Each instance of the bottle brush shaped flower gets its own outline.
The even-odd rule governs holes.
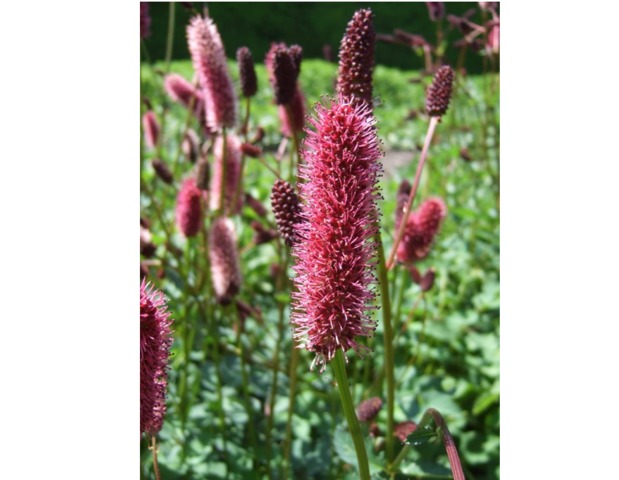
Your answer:
[[[167,310],[164,295],[142,280],[140,291],[140,423],[141,433],[156,435],[161,429],[166,409],[165,397],[166,391],[169,350],[172,342],[171,323],[170,314]]]
[[[339,54],[339,62],[337,84],[337,92],[347,97],[352,96],[352,101],[355,105],[364,102],[372,109],[372,78],[374,63],[375,40],[376,36],[372,18],[372,13],[370,9],[360,9],[354,13],[352,20],[348,24],[346,32],[341,42]]]
[[[148,110],[144,115],[142,120],[143,124],[145,142],[148,148],[152,150],[156,148],[158,142],[160,129],[159,124],[156,117],[154,112],[152,110]]]
[[[188,178],[183,183],[177,197],[176,216],[177,224],[182,233],[187,237],[192,237],[198,234],[204,217],[201,195],[201,190],[197,187],[195,178]]]
[[[209,239],[209,258],[210,262],[212,283],[217,301],[222,304],[228,304],[238,292],[242,281],[239,260],[236,235],[233,222],[229,219],[224,217],[217,217],[212,224]]]
[[[311,366],[319,365],[322,372],[339,348],[344,352],[352,349],[363,356],[369,349],[355,341],[356,336],[373,336],[375,322],[369,314],[375,297],[374,287],[376,282],[374,270],[377,245],[374,240],[378,225],[376,202],[378,197],[377,183],[381,170],[378,160],[381,156],[374,118],[367,104],[354,105],[351,99],[341,97],[327,105],[316,105],[316,117],[309,120],[316,130],[308,128],[300,174],[301,221],[297,226],[298,240],[293,249],[296,288],[292,295],[293,300],[291,322],[295,327],[294,337],[308,350],[317,354]]]
[[[290,247],[296,242],[297,238],[296,234],[297,230],[297,225],[300,221],[300,207],[298,197],[289,183],[282,179],[277,179],[272,189],[271,198],[272,209],[274,214],[279,233]]]
[[[426,112],[433,117],[441,117],[446,113],[450,100],[452,92],[452,86],[454,78],[454,72],[450,66],[445,65],[440,68],[435,75],[432,83],[428,89],[426,97]]]
[[[434,238],[438,232],[447,212],[446,206],[442,199],[438,198],[430,198],[421,204],[417,212],[413,212],[409,215],[405,229],[404,237],[398,246],[397,255],[398,260],[406,264],[410,264],[423,259],[429,254]]]
[[[254,96],[257,91],[257,79],[252,54],[248,47],[242,46],[237,51],[237,61],[239,69],[239,75],[242,93],[244,97],[248,98]]]
[[[241,141],[235,134],[230,133],[226,135],[225,149],[222,135],[218,135],[214,144],[214,159],[209,196],[210,210],[215,211],[221,208],[222,198],[222,188],[224,195],[223,200],[225,212],[237,214],[242,209],[242,198],[237,198],[237,204],[232,206],[240,177],[241,157]],[[225,173],[225,180],[223,177]]]
[[[193,65],[196,72],[203,91],[205,104],[207,126],[214,131],[234,127],[236,122],[236,97],[233,85],[228,70],[225,52],[221,38],[217,28],[212,19],[208,17],[204,18],[198,15],[192,18],[187,28],[187,39]]]

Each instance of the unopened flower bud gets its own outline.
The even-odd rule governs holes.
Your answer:
[[[259,146],[253,145],[249,143],[242,143],[240,147],[243,154],[249,157],[254,158],[259,158],[262,154],[262,150]]]
[[[154,170],[156,174],[164,183],[171,184],[173,183],[173,177],[171,172],[165,163],[156,157],[151,163]]]
[[[237,51],[237,61],[239,69],[240,82],[242,93],[244,97],[251,97],[255,95],[257,91],[257,79],[251,52],[248,47],[240,47]]]
[[[239,291],[241,283],[241,273],[240,269],[236,235],[233,222],[229,219],[224,217],[217,217],[211,227],[209,238],[209,255],[213,287],[217,301],[222,304],[228,304]]]
[[[272,207],[279,233],[289,246],[293,245],[297,239],[296,227],[301,222],[299,200],[291,185],[283,179],[277,179],[273,187],[271,194],[271,201]]]
[[[201,158],[197,165],[196,170],[196,184],[199,189],[204,191],[208,191],[209,187],[210,177],[210,165],[206,158]]]
[[[426,100],[426,111],[430,116],[437,117],[443,116],[446,112],[449,105],[452,92],[452,86],[454,78],[454,73],[450,66],[442,66],[437,72],[428,90]]]
[[[364,401],[359,404],[356,411],[358,419],[363,422],[367,422],[373,420],[378,414],[382,406],[382,400],[378,397],[373,397]]]
[[[405,421],[399,423],[395,425],[394,430],[394,436],[400,440],[401,442],[405,442],[409,435],[413,433],[417,428],[417,424],[412,421]]]

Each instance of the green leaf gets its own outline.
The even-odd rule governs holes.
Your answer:
[[[422,444],[428,441],[437,436],[436,430],[430,427],[424,427],[426,428],[417,429],[409,435],[404,443],[417,446]]]
[[[358,468],[358,463],[353,441],[348,430],[341,424],[336,428],[333,439],[334,447],[339,458],[344,462],[352,466],[357,470]],[[382,452],[378,455],[374,453],[373,442],[371,438],[365,438],[364,441],[369,462],[370,474],[377,474],[384,470],[384,460],[382,457]]]

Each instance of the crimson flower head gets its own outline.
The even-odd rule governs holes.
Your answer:
[[[209,238],[209,256],[213,288],[217,301],[222,304],[228,304],[239,291],[242,282],[236,234],[234,224],[231,219],[220,216],[215,219],[211,227]]]
[[[167,93],[173,100],[182,104],[186,107],[189,108],[193,106],[193,110],[196,116],[204,116],[204,101],[202,93],[198,90],[195,89],[193,85],[180,75],[172,73],[166,76],[164,82],[164,87]]]
[[[160,129],[159,124],[156,117],[154,112],[152,110],[148,110],[144,115],[142,120],[143,124],[144,134],[146,146],[150,149],[155,149],[158,142]]]
[[[192,237],[198,234],[203,220],[203,211],[201,197],[201,190],[197,187],[195,178],[188,178],[183,183],[178,193],[176,211],[176,218],[180,231],[187,237]]]
[[[271,47],[265,57],[265,65],[269,74],[269,80],[274,91],[275,99],[275,103],[279,105],[286,105],[291,102],[295,93],[295,87],[300,70],[301,55],[300,48],[297,46],[288,48],[285,43],[272,43]]]
[[[354,104],[365,102],[372,108],[372,74],[374,66],[375,32],[371,9],[360,9],[354,13],[352,20],[348,24],[346,32],[341,42],[339,56],[339,62],[337,82],[337,92],[345,96],[352,96]]]
[[[161,429],[166,409],[165,396],[166,390],[169,350],[172,343],[172,336],[170,328],[172,322],[165,301],[164,295],[142,280],[140,291],[140,428],[142,433],[156,435]]]
[[[438,20],[443,18],[445,14],[445,9],[444,2],[426,2],[430,19],[430,20],[435,22]]]
[[[244,97],[251,97],[255,95],[257,91],[257,79],[253,60],[251,52],[248,47],[242,46],[237,51],[237,61],[239,69],[239,73],[241,88]]]
[[[217,28],[212,19],[208,17],[204,18],[198,15],[192,18],[187,28],[187,34],[188,44],[194,68],[197,73],[204,94],[207,126],[214,131],[220,130],[225,127],[231,128],[235,126],[236,120],[236,96],[228,70],[225,52],[221,38]]]
[[[432,83],[428,89],[426,99],[426,111],[430,116],[441,117],[446,113],[452,94],[452,86],[454,79],[454,73],[451,67],[446,65],[439,68],[433,79]]]
[[[222,182],[223,186],[224,199],[223,199],[225,211],[236,214],[242,209],[242,199],[239,195],[236,205],[232,205],[240,178],[241,154],[241,141],[235,134],[230,133],[226,135],[226,147],[224,151],[224,137],[220,135],[216,138],[214,146],[214,157],[213,170],[211,178],[211,186],[209,194],[210,210],[215,211],[221,209],[222,195]],[[223,178],[225,173],[225,181]]]
[[[140,36],[142,39],[147,38],[151,35],[150,27],[151,25],[151,19],[149,11],[149,6],[148,2],[140,2]]]
[[[438,232],[447,212],[446,206],[442,199],[438,198],[430,198],[421,204],[420,208],[415,212],[411,212],[408,218],[403,238],[398,246],[397,255],[398,260],[406,264],[410,264],[423,259],[429,254],[434,238]]]
[[[294,336],[306,349],[317,354],[311,366],[319,365],[322,373],[339,348],[344,352],[352,348],[362,356],[370,350],[356,342],[355,336],[372,336],[376,324],[367,311],[376,308],[371,305],[375,297],[374,258],[377,246],[373,239],[378,227],[376,201],[378,197],[377,183],[381,170],[378,160],[381,156],[374,117],[366,104],[354,105],[350,98],[340,97],[329,105],[316,105],[316,117],[308,120],[315,130],[308,128],[300,174],[301,221],[297,225],[297,241],[293,247],[296,292],[292,293],[293,305],[291,323],[296,326]]]
[[[367,422],[375,419],[379,412],[382,406],[382,400],[378,397],[372,397],[364,401],[359,404],[356,410],[357,416],[360,421]]]

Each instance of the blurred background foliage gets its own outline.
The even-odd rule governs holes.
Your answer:
[[[199,10],[207,6],[210,15],[214,20],[225,43],[228,58],[234,58],[237,48],[244,45],[250,46],[255,60],[261,62],[273,41],[282,41],[288,44],[302,45],[304,58],[323,58],[323,47],[328,44],[337,62],[337,54],[344,29],[353,12],[360,8],[371,8],[375,16],[375,29],[378,34],[392,34],[396,28],[425,37],[428,42],[435,43],[435,24],[429,20],[426,2],[193,2],[193,6]],[[153,60],[165,59],[168,18],[168,2],[150,2],[153,35],[145,41]],[[415,55],[407,47],[390,45],[378,42],[376,48],[376,63],[386,66],[409,69],[423,68],[423,58]],[[185,39],[185,28],[191,15],[190,11],[178,4],[176,10],[172,59],[190,58]],[[471,21],[482,23],[482,17],[476,8],[477,2],[446,2],[446,13],[460,16],[475,8]],[[475,55],[468,55],[465,66],[470,73],[480,73],[483,69],[482,59]],[[446,41],[450,44],[462,37],[456,29],[450,28],[447,22],[443,20]],[[458,54],[456,49],[448,48],[445,62],[455,66]]]

